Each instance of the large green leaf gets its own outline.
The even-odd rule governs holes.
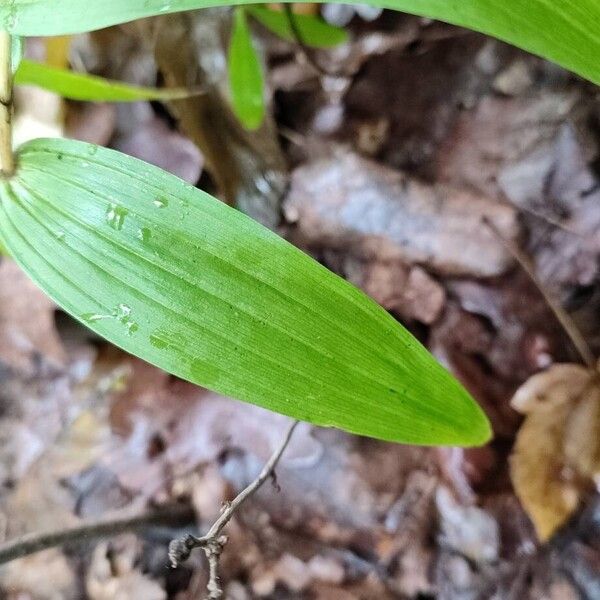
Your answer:
[[[600,85],[600,0],[366,0],[369,5],[398,10],[433,18],[464,26],[496,37],[552,60]],[[106,0],[91,2],[79,0],[5,0],[0,7],[0,23],[12,33],[24,35],[51,35],[81,32],[152,15],[206,7],[251,3],[247,0]]]
[[[199,91],[176,88],[162,89],[132,85],[84,73],[78,73],[23,59],[20,63],[16,72],[14,80],[16,84],[37,86],[56,93],[63,97],[76,100],[116,102],[130,102],[142,100],[160,100],[164,101],[189,97],[200,93]]]
[[[244,9],[238,8],[235,13],[228,54],[228,74],[232,105],[235,113],[245,127],[252,130],[260,126],[265,116],[264,79],[259,57],[253,44]]]
[[[0,182],[0,240],[31,278],[69,313],[118,346],[178,376],[220,392],[304,420],[387,440],[424,444],[476,445],[485,442],[490,436],[488,421],[468,394],[403,327],[364,294],[258,223],[171,175],[118,152],[75,141],[57,139],[30,141],[17,154],[18,171],[11,179]]]
[[[319,48],[327,48],[336,46],[348,40],[348,34],[344,29],[330,25],[318,17],[301,14],[294,14],[294,19],[303,44]],[[279,10],[275,10],[260,6],[250,6],[247,10],[250,15],[256,19],[265,27],[283,39],[291,41],[297,40],[295,36],[286,13]]]

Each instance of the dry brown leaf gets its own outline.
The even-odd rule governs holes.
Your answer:
[[[444,547],[452,550],[476,564],[492,563],[498,559],[500,542],[498,524],[494,518],[484,510],[475,506],[464,506],[455,499],[447,488],[440,486],[436,492],[435,500],[438,514],[440,529],[440,543]]]
[[[88,597],[92,600],[126,600],[130,599],[159,600],[166,600],[167,595],[160,583],[147,574],[142,573],[136,565],[139,560],[140,548],[139,543],[135,537],[130,535],[124,535],[111,544],[104,542],[98,545],[93,552],[92,560],[85,582]]]
[[[75,600],[79,597],[77,575],[74,568],[60,549],[52,548],[51,549],[15,560],[5,565],[0,576],[0,583],[3,589],[9,594],[9,598],[17,599],[52,600]],[[7,598],[3,594],[1,598]]]
[[[512,400],[512,406],[527,417],[519,431],[511,458],[511,475],[517,495],[533,522],[540,540],[545,541],[570,517],[577,507],[584,493],[600,476],[600,378],[597,372],[572,364],[554,365],[545,372],[533,376],[518,390]]]
[[[195,144],[186,137],[177,131],[172,130],[164,120],[156,115],[148,102],[137,102],[123,105],[117,108],[117,126],[116,135],[112,142],[112,147],[120,151],[155,165],[178,176],[189,183],[194,184],[198,181],[203,168],[203,157]]]
[[[514,260],[492,232],[481,225],[484,220],[491,221],[501,232],[504,238],[515,240],[520,232],[516,211],[511,207],[467,190],[427,184],[404,173],[388,168],[338,147],[328,157],[308,162],[293,170],[290,190],[284,204],[284,216],[293,225],[292,240],[301,247],[342,250],[364,260],[389,261],[399,260],[409,265],[418,265],[439,275],[484,277],[497,276],[507,271]]]
[[[37,288],[12,260],[4,259],[0,265],[0,361],[12,368],[30,374],[34,371],[37,361],[40,357],[54,366],[64,366],[66,357],[64,349],[55,327],[54,318],[55,304]]]
[[[75,139],[98,145],[108,146],[112,138],[115,131],[117,116],[117,104],[105,103],[79,102],[72,102],[67,105],[66,113],[65,126],[66,137]]]
[[[329,253],[325,263],[354,284],[386,309],[396,312],[402,319],[407,321],[416,320],[426,324],[432,324],[440,317],[446,301],[445,289],[423,269],[417,266],[409,267],[400,260],[380,261],[361,260],[351,256],[343,256],[341,268],[329,261],[333,253]]]

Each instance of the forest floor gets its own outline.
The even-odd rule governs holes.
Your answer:
[[[241,144],[229,117],[210,116],[220,139],[201,145],[208,124],[188,116],[197,109],[194,98],[168,108],[154,103],[120,104],[62,103],[44,91],[24,90],[17,95],[17,136],[43,129],[113,147],[155,163],[215,194],[230,175],[237,204],[371,296],[404,324],[461,380],[489,415],[496,437],[487,447],[474,449],[404,447],[301,424],[277,468],[276,486],[268,482],[231,521],[220,568],[226,599],[316,599],[562,600],[600,598],[600,499],[591,480],[573,483],[578,496],[565,524],[542,544],[511,483],[509,461],[523,418],[510,404],[516,389],[556,363],[582,363],[544,296],[551,295],[566,309],[596,357],[600,352],[600,107],[597,88],[555,66],[490,38],[440,23],[385,12],[371,23],[355,16],[348,27],[352,41],[330,51],[306,51],[256,29],[265,59],[271,109],[267,124]],[[168,568],[168,541],[188,531],[200,534],[216,519],[222,505],[254,479],[280,442],[290,419],[209,392],[174,378],[103,342],[54,306],[6,257],[0,261],[0,520],[4,537],[77,525],[101,517],[147,511],[153,506],[187,506],[194,518],[174,509],[172,523],[54,548],[9,563],[0,569],[0,596],[9,600],[76,599],[190,600],[203,597],[208,573],[201,551],[176,570]],[[166,39],[175,35],[168,17],[73,38],[70,49],[73,67],[149,86],[162,82],[172,57],[141,42],[140,33],[155,26]],[[564,491],[565,473],[547,469],[544,428],[522,447],[550,507]],[[189,27],[187,44],[205,44],[187,71],[201,70],[199,56],[224,56],[223,36],[195,41]],[[597,443],[600,422],[596,419],[568,434],[584,445]],[[195,76],[222,95],[223,73],[217,70]],[[530,258],[543,290],[532,281],[515,255],[515,247]],[[34,39],[29,55],[43,59],[44,46]],[[212,11],[214,22],[227,23],[228,11]]]

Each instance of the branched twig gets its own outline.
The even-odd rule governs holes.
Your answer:
[[[223,593],[219,583],[218,570],[218,562],[227,538],[221,532],[241,505],[260,488],[267,479],[274,475],[274,470],[290,440],[298,421],[294,421],[288,429],[280,446],[265,465],[257,478],[251,483],[231,502],[225,505],[221,514],[205,535],[201,537],[197,537],[190,534],[171,542],[169,548],[169,555],[173,569],[189,558],[191,551],[195,548],[203,548],[209,565],[209,582],[207,586],[210,600],[222,598]]]
[[[590,369],[594,369],[596,365],[596,360],[588,344],[571,317],[561,305],[547,291],[544,285],[539,279],[529,257],[515,244],[505,238],[496,226],[488,219],[484,217],[484,222],[488,227],[499,239],[516,260],[536,286],[580,355],[583,361]]]
[[[112,536],[126,532],[140,529],[152,525],[181,525],[191,520],[192,514],[188,507],[176,506],[156,510],[134,516],[105,518],[78,526],[52,532],[30,533],[0,545],[0,565],[5,563],[50,548],[76,542],[87,542],[96,538]]]

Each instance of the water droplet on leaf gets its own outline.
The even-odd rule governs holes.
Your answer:
[[[133,334],[139,329],[139,325],[135,322],[132,321],[130,322],[125,323],[128,335],[132,335]]]
[[[153,204],[158,208],[164,208],[168,206],[168,199],[164,197],[157,197],[153,200]]]
[[[115,319],[125,326],[127,334],[130,335],[138,331],[139,327],[138,323],[131,318],[131,308],[125,304],[119,304],[112,312],[111,314],[87,313],[81,315],[81,319],[88,323],[92,323],[98,321],[108,319]]]
[[[98,321],[102,319],[107,318],[107,316],[95,313],[86,313],[81,315],[81,319],[88,323]]]
[[[120,318],[129,316],[131,313],[131,309],[128,305],[124,304],[119,304],[117,308],[117,312],[116,316]]]
[[[121,230],[125,222],[125,218],[129,212],[128,209],[119,206],[115,204],[110,204],[107,209],[106,216],[106,221],[113,229],[117,230]]]
[[[127,334],[131,335],[139,329],[139,325],[131,318],[131,309],[128,305],[124,304],[119,304],[113,316],[126,327]]]
[[[149,241],[151,237],[151,231],[148,227],[143,227],[138,230],[138,237],[141,241],[145,243],[149,242]]]

